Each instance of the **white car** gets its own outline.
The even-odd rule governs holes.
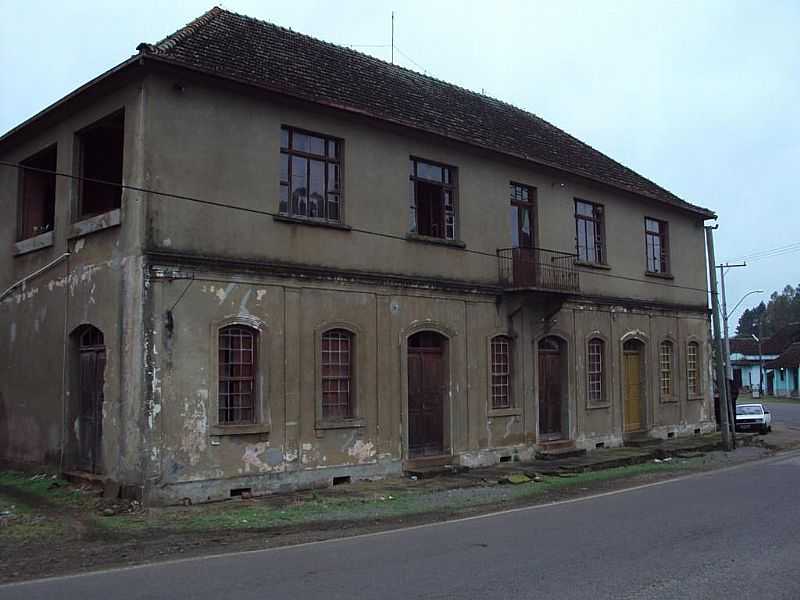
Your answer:
[[[736,406],[736,431],[757,430],[763,434],[771,431],[771,413],[764,409],[763,405],[759,403],[741,404]]]

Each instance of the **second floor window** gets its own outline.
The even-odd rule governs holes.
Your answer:
[[[21,171],[21,186],[19,204],[18,240],[26,239],[52,231],[54,222],[56,175],[55,176],[57,152],[55,144],[49,148],[26,160],[21,163],[24,167]]]
[[[536,193],[536,189],[528,186],[511,182],[510,187],[510,198],[511,202],[510,213],[510,219],[512,239],[512,248],[532,248],[535,244],[535,236],[534,217]]]
[[[668,225],[666,222],[650,218],[645,218],[645,230],[647,271],[651,273],[669,273],[668,238]]]
[[[455,208],[457,187],[456,180],[456,168],[412,158],[410,162],[410,231],[421,235],[451,240],[456,239],[456,212]]]
[[[577,234],[577,254],[579,260],[590,263],[605,264],[605,246],[603,212],[603,206],[581,200],[575,199],[575,214]]]
[[[342,142],[335,138],[310,133],[284,126],[281,130],[281,163],[279,211],[282,215],[336,222],[341,222],[341,151]]]

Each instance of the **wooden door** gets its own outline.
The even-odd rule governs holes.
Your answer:
[[[81,336],[79,352],[79,400],[78,468],[93,473],[99,473],[101,469],[102,427],[102,410],[104,398],[103,391],[106,358],[102,335],[98,330],[91,328]]]
[[[444,454],[444,398],[445,390],[444,347],[443,341],[432,338],[422,339],[409,339],[408,360],[408,445],[410,457],[437,456]]]
[[[547,338],[539,343],[538,362],[539,384],[539,430],[541,435],[546,438],[552,439],[561,437],[563,433],[562,414],[563,390],[562,384],[563,374],[561,343],[553,338]]]
[[[625,390],[624,415],[624,432],[633,432],[642,430],[642,389],[641,366],[641,353],[638,347],[625,348],[623,355],[624,380]]]

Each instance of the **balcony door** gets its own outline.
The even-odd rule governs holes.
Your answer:
[[[535,229],[535,189],[523,185],[512,183],[510,187],[511,202],[510,207],[510,223],[513,253],[513,280],[516,287],[535,286],[536,282]]]

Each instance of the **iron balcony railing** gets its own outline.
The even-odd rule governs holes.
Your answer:
[[[537,289],[562,292],[577,292],[580,288],[579,272],[575,265],[576,255],[552,250],[530,247],[497,249],[500,281],[504,287],[519,289]]]

